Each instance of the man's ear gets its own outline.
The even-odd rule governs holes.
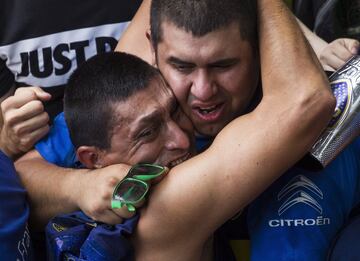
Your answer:
[[[76,153],[77,155],[78,160],[87,168],[91,169],[100,168],[102,167],[101,160],[101,154],[99,149],[93,146],[82,146],[78,148]]]
[[[151,65],[154,65],[152,66],[157,67],[156,60],[156,54],[152,41],[151,32],[150,27],[146,32],[146,37],[148,40],[148,44],[150,45],[151,55]]]

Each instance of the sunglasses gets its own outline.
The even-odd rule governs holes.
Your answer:
[[[113,192],[111,203],[111,207],[114,209],[122,208],[125,205],[130,212],[135,212],[135,204],[139,203],[146,195],[149,189],[149,186],[147,182],[162,175],[167,172],[167,168],[159,165],[153,164],[147,164],[143,163],[134,165],[129,171],[125,178],[120,181],[116,186]]]

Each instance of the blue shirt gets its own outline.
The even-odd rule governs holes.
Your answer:
[[[26,200],[26,192],[22,186],[14,168],[12,161],[4,154],[0,150],[0,204],[1,208],[0,215],[0,246],[1,260],[31,260],[32,255],[31,242],[27,224],[29,213],[29,207]]]
[[[54,120],[54,122],[49,134],[35,145],[35,149],[41,154],[41,156],[49,162],[62,167],[73,167],[78,165],[78,161],[76,157],[75,149],[71,141],[69,131],[65,122],[64,113],[60,113]]]
[[[350,212],[360,201],[360,183],[359,174],[360,167],[359,140],[358,140],[346,148],[330,165],[320,172],[312,172],[299,168],[294,167],[288,171],[250,205],[248,215],[248,225],[251,242],[251,260],[272,260],[276,261],[287,260],[326,260],[327,253],[331,242],[338,231],[346,221]]]

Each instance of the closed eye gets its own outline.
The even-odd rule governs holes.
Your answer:
[[[176,70],[182,73],[189,73],[193,70],[194,66],[193,65],[179,64],[172,64],[172,67]]]
[[[226,69],[230,68],[238,64],[239,60],[237,59],[228,59],[220,61],[210,64],[210,66],[211,68]]]
[[[160,128],[160,124],[154,124],[154,125],[150,127],[145,129],[141,132],[139,134],[137,137],[137,139],[150,139],[157,136],[159,128]]]
[[[193,63],[184,61],[175,57],[170,57],[167,61],[174,69],[182,73],[187,73],[191,72],[195,67],[195,64]]]

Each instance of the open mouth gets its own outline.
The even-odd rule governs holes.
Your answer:
[[[217,120],[220,116],[223,109],[223,103],[212,106],[206,107],[195,106],[193,110],[196,115],[201,119],[207,121],[213,121]]]
[[[169,165],[168,167],[170,168],[175,167],[175,166],[180,164],[185,161],[191,157],[191,154],[189,153],[185,154],[184,156],[173,161],[168,164]]]

